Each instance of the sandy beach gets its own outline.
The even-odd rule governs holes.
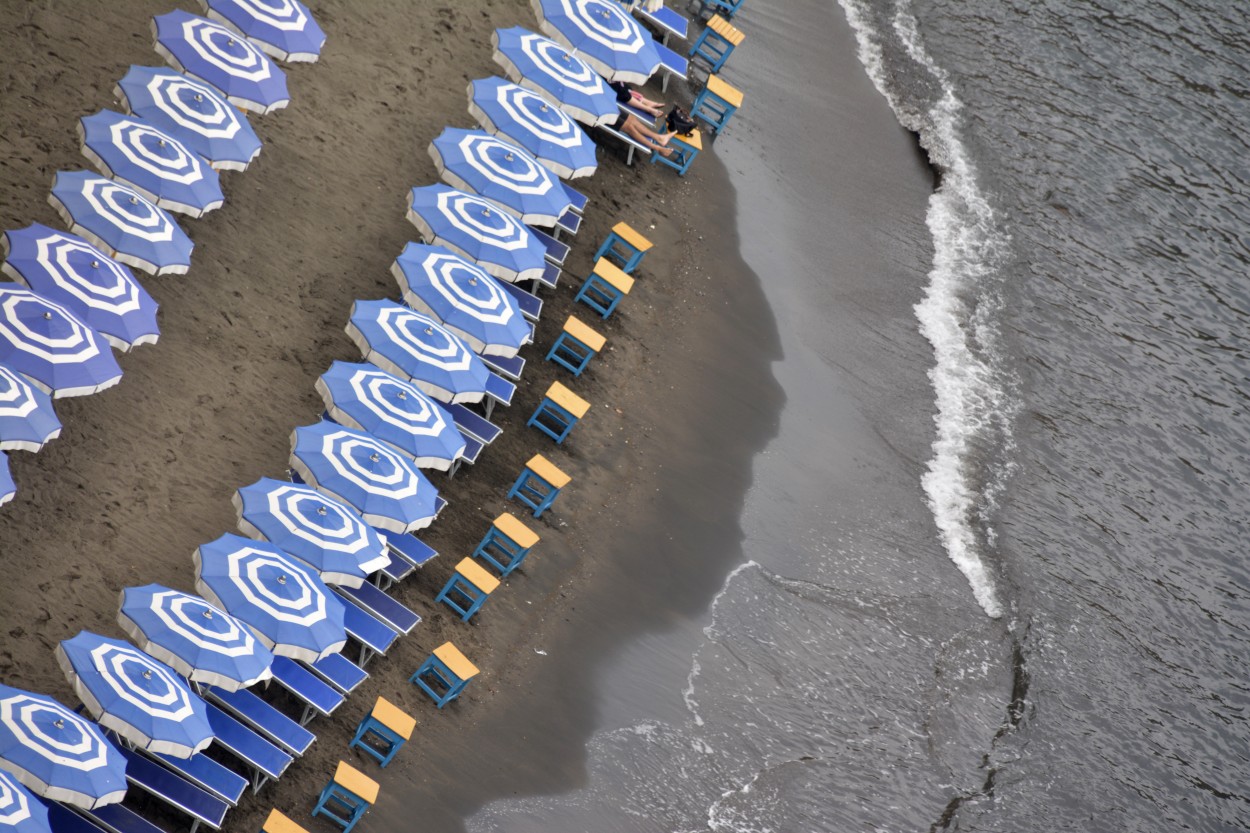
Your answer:
[[[540,790],[577,772],[580,741],[595,720],[581,691],[597,657],[630,634],[659,626],[648,598],[664,595],[662,610],[699,610],[718,586],[739,535],[734,517],[749,479],[749,459],[772,432],[781,398],[766,372],[777,341],[754,279],[737,258],[732,203],[723,169],[709,153],[685,180],[655,165],[625,166],[619,147],[606,147],[597,176],[577,183],[592,199],[561,285],[550,293],[515,404],[496,418],[505,432],[475,467],[436,482],[451,505],[422,536],[442,557],[394,593],[427,619],[370,669],[373,677],[331,718],[312,723],[319,741],[284,777],[230,813],[227,830],[254,830],[272,805],[319,830],[307,812],[349,739],[376,695],[383,694],[419,717],[417,737],[383,777],[383,800],[362,829],[396,829],[385,821],[419,810],[427,829],[454,829],[489,789]],[[160,305],[161,342],[124,355],[122,384],[98,396],[58,401],[65,433],[38,455],[11,455],[20,494],[0,515],[0,552],[12,569],[0,595],[4,632],[0,680],[76,703],[51,654],[56,642],[84,629],[118,637],[116,602],[122,587],[153,582],[192,591],[192,549],[235,527],[230,498],[237,487],[285,472],[290,431],[321,412],[312,382],[333,360],[358,358],[343,329],[352,299],[397,296],[388,265],[415,233],[402,216],[407,187],[437,181],[425,145],[445,125],[470,126],[464,90],[469,80],[494,74],[489,37],[495,27],[534,24],[527,3],[484,1],[445,7],[345,2],[313,6],[329,40],[320,63],[290,68],[291,107],[252,121],[265,146],[251,170],[224,176],[225,208],[184,226],[197,245],[189,275],[142,280]],[[45,198],[55,170],[85,167],[74,133],[76,118],[115,105],[111,87],[131,64],[160,65],[150,45],[149,19],[169,4],[129,0],[97,6],[58,2],[19,5],[0,39],[6,82],[0,101],[6,120],[0,168],[4,227],[60,223]],[[657,244],[628,303],[602,327],[609,348],[573,386],[595,409],[559,449],[523,424],[551,379],[568,377],[542,359],[607,228],[624,218]],[[452,567],[480,539],[522,463],[536,450],[545,453],[575,478],[555,509],[534,526],[543,538],[534,557],[468,626],[430,604]],[[460,700],[440,714],[405,680],[431,647],[453,639],[484,671]],[[712,556],[659,563],[652,540],[613,538],[642,518],[656,538],[685,537]],[[524,724],[500,725],[501,703],[540,691],[551,707]],[[706,522],[697,528],[674,529],[663,520],[672,500],[694,507]],[[454,748],[474,749],[455,768],[444,753]]]

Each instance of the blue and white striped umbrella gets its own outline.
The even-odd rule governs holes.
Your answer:
[[[43,391],[27,382],[25,378],[8,366],[0,364],[0,451],[15,450],[37,452],[48,442],[60,435],[62,427],[49,396]]]
[[[12,500],[16,493],[16,485],[12,478],[9,467],[7,456],[4,452],[0,451],[0,507]]]
[[[384,567],[389,560],[384,539],[350,507],[307,486],[263,477],[252,485],[238,489],[233,498],[240,531],[255,539],[265,540],[312,568],[326,584],[360,587],[368,575]]]
[[[298,0],[199,0],[207,16],[237,31],[268,54],[280,60],[292,62],[315,62],[318,58],[326,37],[306,6]]]
[[[246,623],[260,640],[275,654],[309,662],[340,651],[346,643],[343,604],[311,570],[271,544],[228,533],[214,541],[200,546],[194,554],[197,591],[209,601]]]
[[[484,397],[490,372],[480,358],[458,337],[424,314],[387,300],[373,301],[356,300],[346,331],[361,351],[365,360],[414,384],[424,392],[443,403],[479,402]]]
[[[218,174],[200,157],[171,135],[136,117],[123,115],[110,110],[104,110],[79,120],[79,132],[82,152],[103,174],[127,185],[162,208],[197,218],[225,203]]]
[[[440,184],[410,189],[407,217],[417,228],[426,243],[441,245],[475,262],[491,275],[510,282],[534,280],[542,277],[546,265],[544,245],[525,225],[489,200]]]
[[[614,123],[620,112],[615,94],[599,73],[558,43],[521,27],[496,29],[492,36],[494,48],[493,58],[504,70],[508,78],[519,85],[545,96],[571,117],[592,127]]]
[[[0,361],[22,374],[54,398],[88,395],[109,388],[120,380],[122,372],[107,341],[63,307],[16,283],[0,283]]]
[[[497,203],[524,223],[551,227],[571,205],[568,194],[555,174],[541,164],[527,151],[515,144],[482,131],[447,127],[429,145],[429,152],[444,180],[454,187],[475,193]]]
[[[532,340],[533,328],[525,319],[514,299],[503,290],[496,280],[481,269],[445,248],[409,242],[390,270],[399,284],[405,304],[432,317],[466,342],[473,351],[481,355],[516,356],[520,348]]]
[[[316,388],[323,400],[328,414],[335,422],[364,431],[387,443],[412,459],[416,466],[446,471],[465,452],[466,444],[451,415],[414,385],[370,364],[357,364],[336,361],[316,382]]]
[[[592,175],[597,168],[596,145],[572,118],[541,95],[498,77],[472,81],[468,89],[469,111],[487,133],[500,136],[524,148],[542,164],[558,176],[568,179]]]
[[[125,760],[96,725],[47,696],[0,685],[0,768],[14,775],[20,783],[41,797],[91,809],[121,801],[126,791]]]
[[[56,650],[58,663],[88,712],[102,725],[137,747],[156,753],[186,758],[206,748],[214,738],[204,703],[174,670],[126,642],[83,631],[70,639],[61,641]]]
[[[0,769],[0,831],[7,833],[53,833],[49,823],[47,807],[12,775]]]
[[[49,200],[72,232],[85,238],[117,260],[155,275],[187,273],[194,244],[169,214],[127,186],[87,171],[59,171],[55,176]]]
[[[290,466],[305,482],[355,508],[371,526],[397,533],[411,532],[429,526],[437,512],[437,491],[411,461],[389,446],[370,434],[322,419],[318,424],[296,428],[291,437]]]
[[[156,318],[157,304],[136,280],[129,269],[81,238],[38,224],[33,224],[25,229],[4,232],[2,244],[7,257],[3,267],[4,273],[47,298],[63,305],[107,340],[114,348],[125,351],[136,345],[156,342],[160,336]]]
[[[126,588],[122,591],[118,619],[119,625],[141,649],[193,682],[211,685],[230,691],[236,691],[271,677],[272,652],[257,640],[245,624],[201,598],[156,584]]]
[[[538,18],[541,30],[555,40],[578,53],[585,62],[610,81],[622,81],[639,84],[645,83],[662,64],[653,39],[631,16],[619,0],[531,0],[531,5]]]
[[[285,74],[258,48],[242,36],[221,24],[180,10],[153,17],[154,48],[176,69],[205,81],[223,93],[230,102],[243,109],[264,114],[287,106],[289,98]]]
[[[178,139],[183,145],[202,156],[217,170],[245,170],[260,152],[262,144],[244,114],[209,84],[170,69],[132,65],[127,73],[114,88],[114,94],[128,111]]]

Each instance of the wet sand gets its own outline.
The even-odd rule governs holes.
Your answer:
[[[499,792],[553,789],[577,780],[580,746],[597,717],[585,693],[597,667],[626,638],[702,611],[738,555],[735,516],[749,480],[749,459],[773,432],[781,396],[766,373],[778,343],[755,280],[737,259],[731,199],[721,166],[710,155],[685,180],[655,165],[624,166],[619,148],[607,147],[597,176],[575,183],[592,198],[565,277],[547,304],[515,404],[498,418],[506,433],[455,480],[434,479],[451,505],[422,537],[443,555],[395,593],[427,620],[369,669],[373,676],[333,717],[312,723],[319,741],[281,780],[231,813],[226,829],[256,829],[271,805],[318,829],[306,815],[336,759],[350,759],[345,742],[375,696],[382,693],[419,717],[417,736],[382,778],[383,798],[362,829],[407,829],[415,812],[426,830],[456,829],[463,814]],[[19,496],[0,512],[0,553],[10,574],[0,594],[4,633],[0,680],[76,703],[51,654],[56,643],[84,628],[117,637],[116,596],[126,586],[156,582],[191,591],[193,548],[235,527],[230,495],[240,486],[285,472],[289,432],[321,412],[312,381],[334,360],[358,356],[342,330],[352,300],[397,294],[387,268],[414,231],[403,218],[406,188],[437,180],[425,146],[444,125],[469,126],[464,89],[470,79],[495,74],[488,41],[494,27],[534,24],[527,3],[477,0],[440,8],[345,1],[312,7],[330,38],[321,62],[290,69],[291,107],[253,121],[265,147],[250,171],[223,176],[227,204],[218,212],[183,224],[197,245],[188,276],[140,279],[161,305],[162,340],[122,356],[122,384],[97,396],[57,402],[65,433],[38,455],[11,455]],[[110,89],[130,64],[160,65],[150,46],[149,19],[170,5],[128,0],[96,6],[56,2],[20,5],[0,38],[5,128],[0,155],[0,219],[8,229],[36,222],[60,226],[45,196],[55,170],[84,167],[74,134],[76,118],[115,105]],[[544,541],[470,626],[430,604],[455,562],[470,550],[505,504],[503,495],[523,462],[538,450],[575,478],[555,509],[534,525]],[[623,218],[657,243],[620,313],[601,325],[610,347],[576,383],[542,360],[607,228]],[[430,649],[450,637],[484,670],[462,698],[439,714],[405,680]],[[595,409],[562,448],[523,426],[543,390],[557,377],[591,401]]]

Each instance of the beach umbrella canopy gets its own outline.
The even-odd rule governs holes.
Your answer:
[[[9,467],[7,456],[4,452],[0,451],[0,507],[12,500],[16,493],[16,486],[12,478]]]
[[[82,152],[103,174],[129,186],[159,207],[197,218],[221,206],[224,201],[218,174],[200,157],[171,135],[136,117],[124,115],[110,110],[103,110],[79,120],[79,133]]]
[[[599,126],[613,123],[620,113],[615,94],[601,75],[558,43],[521,27],[496,29],[492,36],[494,48],[493,58],[513,82],[545,97],[574,119],[590,126]]]
[[[257,640],[245,624],[201,598],[156,584],[126,588],[122,592],[118,620],[121,627],[140,648],[191,681],[215,686],[230,691],[236,691],[271,677],[272,652]]]
[[[366,301],[356,300],[346,332],[358,346],[365,360],[410,382],[438,401],[449,404],[481,401],[485,394],[490,371],[478,356],[458,337],[426,315],[390,301]]]
[[[23,785],[41,797],[91,809],[121,801],[127,789],[124,759],[96,725],[47,696],[0,685],[0,768],[12,774]]]
[[[122,372],[106,340],[66,309],[17,283],[0,283],[0,361],[22,374],[42,390],[57,398],[92,394],[112,386],[120,380]]]
[[[551,227],[571,205],[569,197],[556,175],[537,161],[533,156],[518,145],[482,131],[447,127],[429,145],[429,152],[444,180],[454,187],[475,193],[496,203],[525,223]]]
[[[72,232],[87,239],[115,259],[152,274],[182,274],[188,271],[193,244],[171,216],[130,187],[87,171],[59,171],[55,176],[49,200]]]
[[[208,161],[214,169],[245,170],[260,152],[261,143],[244,114],[211,86],[199,80],[170,69],[132,65],[127,73],[114,88],[114,93],[126,110],[179,140],[182,144]]]
[[[178,10],[153,17],[154,48],[176,69],[205,81],[225,95],[228,101],[243,109],[264,114],[287,106],[289,99],[285,74],[259,48],[237,33],[219,23]]]
[[[52,833],[48,818],[48,811],[45,805],[26,788],[12,775],[0,769],[0,831],[7,833]]]
[[[340,651],[346,643],[343,604],[312,571],[271,544],[228,533],[214,541],[200,546],[194,554],[197,590],[205,598],[247,624],[261,641],[275,654],[309,662]]]
[[[298,427],[291,435],[290,465],[303,481],[317,489],[355,508],[370,526],[401,534],[428,527],[437,513],[437,490],[416,467],[413,462],[370,434],[325,420],[313,425]]]
[[[532,340],[533,328],[524,318],[514,299],[503,290],[496,280],[480,268],[445,248],[409,242],[390,270],[399,284],[405,304],[436,319],[447,329],[461,338],[475,352],[481,355],[516,356],[521,347]]]
[[[645,83],[660,66],[661,62],[652,37],[633,19],[619,0],[531,0],[531,5],[539,21],[540,29],[549,36],[575,52],[596,71],[610,81],[622,81],[639,84]]]
[[[204,749],[213,741],[214,733],[209,723],[205,704],[172,669],[126,642],[83,631],[72,638],[61,641],[56,650],[58,663],[88,712],[102,725],[138,747],[156,753],[186,758]]]
[[[340,424],[364,431],[395,448],[408,457],[420,468],[433,468],[445,471],[464,453],[466,444],[451,415],[414,385],[370,364],[357,364],[336,361],[317,381],[316,386],[331,419]]]
[[[350,507],[305,485],[265,478],[237,490],[233,498],[240,531],[253,538],[267,541],[312,568],[326,584],[360,587],[368,575],[384,567],[389,561],[384,539]]]
[[[522,147],[543,165],[558,176],[568,179],[592,175],[597,168],[596,145],[572,118],[541,95],[498,77],[472,81],[468,89],[470,113],[487,133],[501,137]]]
[[[7,257],[3,267],[4,273],[47,298],[61,304],[105,338],[114,348],[125,351],[136,345],[156,342],[160,334],[156,319],[157,304],[135,279],[129,268],[113,259],[82,238],[38,224],[33,224],[25,229],[4,232],[2,244]]]
[[[28,382],[24,377],[8,366],[0,364],[0,451],[17,450],[37,452],[48,442],[60,435],[62,427],[48,394]]]
[[[441,245],[473,261],[490,274],[501,279],[513,282],[542,278],[545,267],[545,248],[539,239],[523,224],[491,201],[442,184],[411,188],[407,217],[417,228],[426,243]]]
[[[240,33],[266,53],[280,60],[292,62],[316,62],[326,37],[305,5],[297,0],[199,0],[207,16]]]

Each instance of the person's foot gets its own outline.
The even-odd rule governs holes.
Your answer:
[[[663,156],[667,158],[673,155],[674,149],[667,147],[662,146],[658,146],[655,150]]]
[[[656,144],[666,147],[671,139],[672,138],[677,135],[676,130],[662,135],[656,139]]]

